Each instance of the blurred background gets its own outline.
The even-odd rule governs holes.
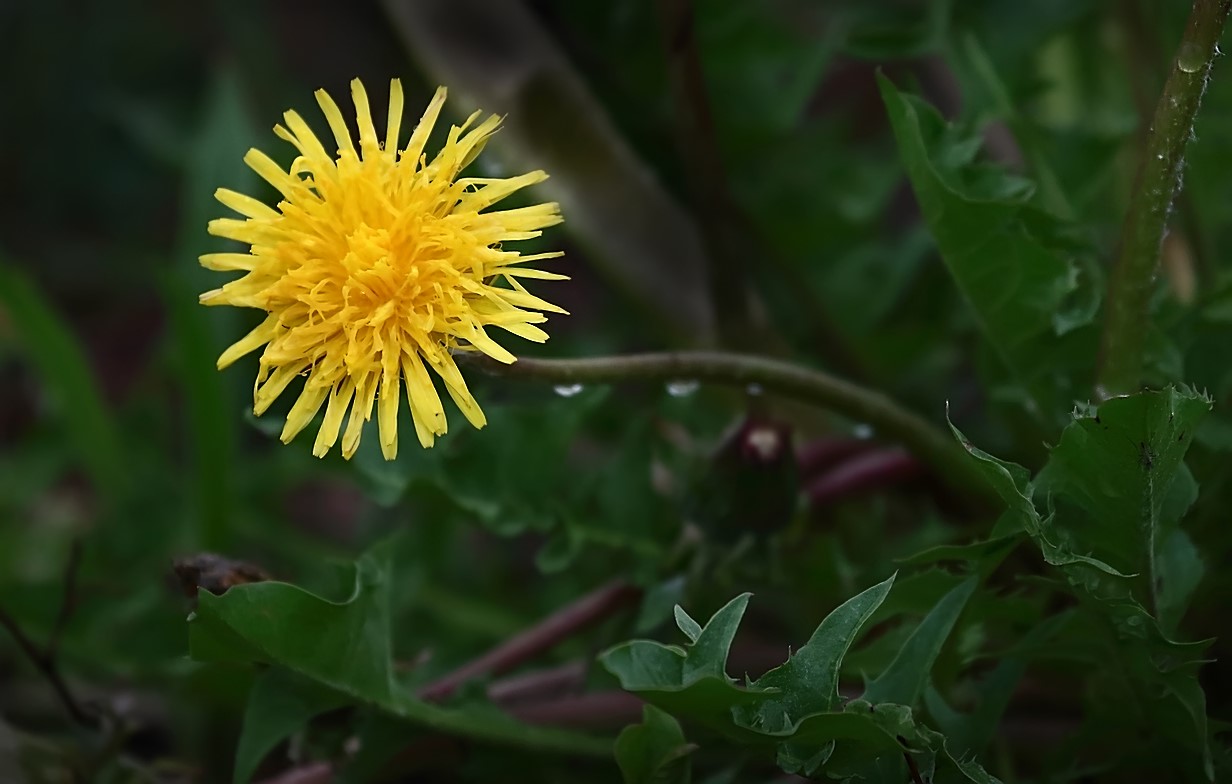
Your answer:
[[[764,639],[736,651],[751,670],[780,661],[784,644],[902,555],[967,532],[921,468],[863,426],[746,393],[679,385],[573,389],[479,377],[472,385],[492,424],[480,436],[451,408],[451,433],[430,453],[405,443],[397,461],[384,463],[371,432],[353,461],[313,459],[308,435],[285,447],[276,440],[285,406],[257,420],[250,412],[255,356],[218,373],[216,356],[258,321],[258,314],[199,307],[196,296],[226,279],[198,267],[197,255],[226,249],[204,226],[227,211],[212,198],[218,186],[273,198],[240,159],[254,145],[287,164],[292,150],[270,131],[290,107],[324,130],[311,92],[324,87],[345,107],[350,79],[364,79],[381,127],[389,78],[402,78],[410,124],[439,84],[448,85],[452,122],[478,108],[506,115],[506,125],[476,165],[495,175],[545,168],[553,179],[525,199],[559,199],[567,222],[525,250],[565,249],[554,269],[573,278],[533,289],[573,314],[551,319],[546,346],[501,340],[516,355],[571,356],[680,347],[725,347],[794,359],[885,390],[936,423],[950,415],[987,450],[1036,468],[1045,452],[990,358],[921,221],[876,88],[878,69],[973,132],[968,150],[1009,170],[1000,193],[1059,191],[1105,262],[1116,244],[1137,145],[1185,21],[1185,4],[1138,0],[744,2],[430,0],[153,3],[146,2],[0,1],[0,92],[7,107],[0,129],[0,459],[0,603],[38,645],[51,643],[74,689],[130,722],[117,752],[87,733],[66,730],[60,703],[8,636],[0,635],[0,745],[43,756],[49,782],[89,769],[102,780],[227,780],[250,673],[188,660],[184,619],[192,609],[171,564],[207,551],[252,563],[278,578],[327,587],[330,565],[399,530],[396,655],[435,675],[608,579],[629,579],[654,592],[663,608],[692,595],[702,618],[738,589],[760,586]],[[1182,304],[1222,287],[1217,263],[1232,242],[1225,139],[1232,133],[1232,75],[1217,63],[1165,253],[1169,302]],[[689,582],[676,559],[686,517],[721,541],[787,530],[798,546],[784,557],[758,553],[706,591]],[[508,769],[508,755],[434,749],[429,774],[394,771],[387,780],[460,780]],[[1172,370],[1224,400],[1227,383],[1216,361],[1187,375],[1187,356],[1226,357],[1229,342],[1213,337],[1175,350]],[[783,433],[800,453],[750,456],[741,439],[758,426]],[[1203,489],[1220,481],[1227,423],[1207,434]],[[571,662],[630,632],[622,625],[553,654]],[[572,721],[613,731],[639,715],[627,706]],[[1223,547],[1222,513],[1211,506],[1194,537]],[[313,754],[284,748],[260,772],[269,777]],[[873,461],[851,480],[830,472],[854,454]],[[1212,712],[1227,705],[1227,677],[1211,672]],[[527,762],[526,779],[560,775],[559,762]],[[1216,631],[1215,615],[1196,619],[1191,636]],[[1069,724],[1029,725],[1054,741]],[[1223,597],[1227,578],[1216,576],[1202,590]],[[614,768],[597,765],[594,780],[617,780]],[[648,610],[643,635],[668,617]]]

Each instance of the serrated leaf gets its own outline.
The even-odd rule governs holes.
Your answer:
[[[782,665],[766,673],[753,684],[758,690],[777,689],[779,694],[769,697],[754,708],[737,714],[737,722],[767,732],[783,732],[809,714],[830,711],[842,703],[837,687],[843,658],[861,628],[888,595],[895,579],[893,575],[886,580],[870,588],[836,608],[818,627],[807,643]]]
[[[263,673],[253,685],[245,712],[234,765],[233,779],[236,784],[246,784],[264,757],[281,741],[305,725],[314,717],[349,703],[349,698],[332,689],[279,668],[274,668]]]
[[[1181,643],[1168,638],[1160,621],[1144,604],[1159,609],[1165,579],[1183,591],[1185,582],[1159,562],[1159,552],[1197,492],[1182,459],[1197,425],[1210,407],[1209,399],[1190,390],[1171,388],[1115,398],[1077,413],[1033,485],[1023,483],[1024,472],[975,449],[957,430],[953,431],[1010,506],[1004,532],[1023,525],[1050,564],[1060,567],[1074,592],[1091,602],[1087,610],[1103,616],[1099,628],[1111,631],[1117,659],[1133,675],[1125,681],[1139,699],[1152,709],[1138,720],[1187,746],[1200,748],[1207,771],[1212,765],[1207,739],[1205,697],[1196,677],[1205,643]],[[1046,504],[1054,513],[1041,520],[1036,504]],[[1177,610],[1164,603],[1169,622],[1175,623]],[[1177,729],[1184,725],[1189,733],[1185,738]]]
[[[716,731],[732,736],[754,737],[732,725],[731,712],[733,706],[761,700],[766,696],[756,689],[740,689],[725,673],[726,660],[731,641],[751,595],[746,593],[735,598],[714,614],[708,623],[697,631],[696,641],[684,648],[664,645],[650,640],[634,640],[614,646],[600,655],[599,660],[607,670],[617,677],[623,689],[637,693],[649,702],[677,715],[687,716]]]
[[[1045,560],[1053,566],[1083,565],[1116,577],[1127,576],[1097,558],[1076,553],[1056,542],[1051,531],[1052,519],[1041,517],[1032,500],[1030,474],[1023,466],[998,459],[975,446],[951,422],[950,427],[957,440],[973,459],[989,483],[1006,504],[1006,510],[993,528],[993,536],[1006,536],[1021,531],[1029,535],[1039,547]]]
[[[913,632],[888,668],[869,684],[861,698],[871,703],[888,702],[914,706],[924,688],[934,663],[956,622],[978,584],[978,578],[971,577],[952,590],[934,607]]]
[[[1182,461],[1198,424],[1211,407],[1211,400],[1188,389],[1169,389],[1114,398],[1100,405],[1096,414],[1079,416],[1065,429],[1048,462],[1033,483],[1036,502],[1056,509],[1055,532],[1069,548],[1089,553],[1122,572],[1139,574],[1137,593],[1141,602],[1157,605],[1156,554],[1192,500],[1193,490],[1182,483],[1177,496],[1170,497],[1175,482],[1184,471]]]
[[[646,705],[643,710],[643,720],[641,724],[626,727],[617,738],[615,745],[615,756],[625,784],[688,784],[691,778],[691,764],[689,755],[696,749],[696,745],[688,744],[679,725],[673,717],[652,705]]]
[[[686,680],[683,673],[692,649],[713,635],[724,655],[747,596],[736,597],[698,633],[698,643],[682,648],[639,639],[615,646],[601,655],[601,663],[620,680],[622,686],[672,714],[691,719],[737,742],[756,747],[773,748],[780,766],[787,772],[810,775],[821,769],[840,777],[866,771],[869,765],[891,768],[902,764],[903,743],[914,743],[928,752],[926,769],[932,771],[933,760],[940,755],[951,770],[961,772],[965,769],[946,752],[943,737],[915,723],[910,707],[887,702],[875,706],[864,700],[854,700],[841,708],[836,683],[843,656],[861,628],[889,594],[894,576],[858,595],[829,614],[806,645],[787,662],[744,689],[704,668],[701,676]],[[963,780],[994,781],[977,765],[967,765]],[[975,582],[974,578],[960,586],[966,594],[955,594],[965,601]],[[710,662],[714,655],[711,646],[703,645],[702,660]],[[833,757],[838,758],[836,774],[827,767]],[[936,620],[928,625],[930,630],[944,625]],[[921,639],[931,640],[933,632],[921,634]]]
[[[608,740],[569,731],[527,726],[490,707],[445,708],[421,701],[394,683],[390,644],[390,597],[392,540],[374,547],[356,562],[350,596],[334,602],[295,586],[274,581],[235,586],[220,596],[201,591],[198,607],[189,622],[190,651],[199,660],[265,663],[282,667],[345,695],[352,702],[373,706],[399,719],[442,732],[509,745],[583,755],[607,756],[612,748]]]
[[[731,644],[752,594],[746,593],[735,598],[714,614],[705,627],[701,629],[693,643],[688,649],[681,675],[686,683],[705,676],[723,677]]]

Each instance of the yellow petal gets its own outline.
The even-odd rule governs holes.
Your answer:
[[[412,172],[418,164],[428,138],[438,118],[447,94],[446,88],[442,86],[438,88],[432,99],[414,130],[403,153],[403,158],[408,161]]]
[[[305,361],[297,364],[281,366],[275,369],[269,376],[267,380],[254,391],[254,413],[258,416],[262,415],[300,373],[309,367],[309,363]]]
[[[342,438],[342,449],[343,457],[348,460],[353,456],[358,447],[362,433],[363,424],[371,418],[371,413],[378,386],[376,373],[368,372],[358,379],[355,399],[353,403],[347,426]]]
[[[278,212],[257,199],[226,188],[220,188],[215,191],[215,198],[224,205],[249,218],[278,218]]]
[[[288,443],[311,422],[332,389],[327,385],[312,384],[311,379],[306,384],[299,397],[288,413],[280,438],[283,443]]]
[[[483,180],[475,179],[460,181],[460,184],[469,184],[470,182],[483,183],[483,187],[478,190],[467,193],[462,199],[460,207],[478,212],[505,198],[515,192],[524,188],[541,182],[547,179],[546,173],[542,171],[534,171],[518,176],[505,179]]]
[[[447,423],[443,407],[438,394],[417,352],[412,350],[403,353],[402,365],[407,384],[407,399],[410,406],[418,437],[423,447],[432,447],[435,435],[441,435],[447,432]]]
[[[285,171],[267,155],[256,148],[249,150],[243,159],[246,164],[263,179],[275,188],[288,200],[293,200],[297,191],[302,189],[300,181]]]
[[[363,155],[363,160],[370,161],[380,154],[380,145],[372,119],[371,110],[365,88],[359,79],[353,79],[350,84],[353,102],[356,110],[356,116],[361,148]]]
[[[326,150],[312,130],[299,114],[293,111],[287,111],[284,115],[284,120],[294,137],[291,141],[295,144],[302,154],[312,165],[314,173],[320,174],[325,171],[334,169],[333,158]]]
[[[397,453],[397,438],[398,412],[400,401],[400,378],[401,370],[398,364],[397,356],[390,352],[393,362],[387,362],[383,370],[380,387],[380,398],[378,406],[378,420],[379,436],[383,455],[386,460],[394,460]]]
[[[404,107],[404,96],[400,80],[395,78],[390,81],[390,93],[385,140],[385,150],[388,157],[392,159],[396,158],[400,128]]]
[[[324,418],[314,443],[313,454],[319,458],[325,456],[330,448],[336,443],[343,418],[354,395],[356,386],[353,379],[348,378],[335,385],[330,395]]]
[[[331,96],[324,89],[318,89],[314,94],[323,113],[334,135],[340,155],[347,154],[354,156],[355,152],[350,133],[340,110]]]
[[[270,341],[277,333],[278,318],[274,315],[270,315],[259,325],[238,341],[225,350],[217,361],[217,366],[220,370],[228,366],[241,357],[255,350]]]
[[[434,360],[430,359],[433,369],[441,376],[451,397],[467,419],[475,428],[480,429],[486,425],[486,417],[470,392],[452,357],[447,354],[443,354]]]
[[[251,254],[231,253],[213,253],[200,256],[199,261],[204,268],[215,271],[253,270],[260,260]]]

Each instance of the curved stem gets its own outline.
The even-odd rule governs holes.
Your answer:
[[[1141,381],[1142,357],[1150,297],[1153,292],[1167,220],[1173,200],[1180,187],[1185,150],[1217,50],[1217,43],[1232,8],[1232,0],[1196,0],[1169,76],[1156,108],[1146,139],[1122,233],[1121,252],[1109,280],[1096,393],[1101,398],[1134,391]]]
[[[641,380],[659,381],[690,380],[741,386],[756,384],[769,391],[845,415],[852,420],[872,425],[881,438],[901,443],[926,465],[958,498],[969,499],[982,511],[1002,508],[1002,503],[976,467],[951,436],[882,393],[806,367],[764,357],[713,351],[684,351],[563,360],[521,359],[509,366],[478,357],[474,361],[489,372],[512,377],[532,378],[564,384],[608,383]]]

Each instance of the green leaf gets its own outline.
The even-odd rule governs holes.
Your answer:
[[[686,683],[707,676],[723,677],[730,647],[751,595],[746,593],[735,598],[717,612],[697,635],[692,645],[688,648],[682,670],[682,677]]]
[[[1095,414],[1077,416],[1064,432],[1034,484],[1034,496],[1037,502],[1055,509],[1054,535],[1070,549],[1090,553],[1123,573],[1138,573],[1138,600],[1156,607],[1158,590],[1156,556],[1196,493],[1191,480],[1182,479],[1173,496],[1173,485],[1185,472],[1182,461],[1198,424],[1211,407],[1211,400],[1188,389],[1170,389],[1114,398],[1100,405]]]
[[[599,659],[624,687],[665,711],[697,722],[741,744],[774,749],[781,769],[810,776],[820,768],[837,777],[866,774],[870,766],[895,770],[902,765],[903,743],[928,751],[928,771],[938,758],[968,781],[994,781],[977,764],[960,764],[949,755],[942,736],[915,723],[910,707],[886,702],[875,706],[863,699],[841,706],[836,684],[844,655],[862,627],[890,593],[892,577],[849,600],[829,614],[803,648],[787,662],[742,690],[722,673],[729,643],[747,603],[747,594],[732,600],[697,633],[697,642],[684,649],[643,640],[630,641],[607,650]],[[917,633],[910,662],[928,659],[927,651],[942,638],[977,583],[973,577],[952,591]],[[684,677],[689,658],[698,657],[692,677]],[[694,631],[691,619],[680,622],[683,630]],[[718,675],[710,665],[719,662]]]
[[[1018,533],[976,541],[963,545],[950,544],[934,546],[897,561],[902,565],[919,566],[949,561],[971,563],[983,574],[995,569],[1023,538]]]
[[[63,416],[68,435],[98,491],[114,503],[124,493],[127,483],[121,436],[99,390],[85,353],[73,332],[38,289],[34,282],[19,269],[0,258],[0,302],[9,312],[30,362],[39,372],[50,396],[56,401],[59,414]]]
[[[687,636],[691,642],[696,643],[702,632],[702,628],[680,605],[676,605],[672,610],[679,630]]]
[[[614,751],[625,784],[688,784],[691,778],[691,766],[689,755],[698,747],[687,743],[679,725],[673,717],[650,704],[644,707],[642,724],[626,727],[617,738]]]
[[[765,695],[754,689],[739,689],[725,673],[726,660],[731,642],[748,602],[750,593],[735,598],[714,614],[705,627],[695,630],[696,623],[681,611],[681,626],[687,633],[696,631],[696,638],[687,649],[646,640],[634,640],[617,645],[602,653],[599,658],[604,667],[618,678],[622,688],[637,693],[649,702],[674,714],[686,716],[718,732],[732,736],[755,737],[732,725],[731,711],[734,706],[764,699]]]
[[[1118,687],[1131,690],[1136,701],[1152,706],[1145,715],[1116,714],[1130,723],[1151,725],[1157,732],[1191,749],[1200,748],[1207,771],[1212,765],[1207,739],[1205,697],[1196,677],[1205,643],[1180,643],[1169,638],[1164,630],[1175,626],[1194,578],[1180,573],[1194,564],[1185,557],[1183,541],[1171,539],[1179,520],[1196,496],[1196,486],[1182,461],[1196,427],[1211,406],[1209,399],[1188,389],[1169,388],[1110,399],[1097,409],[1076,414],[1033,485],[1025,480],[1026,470],[995,459],[972,446],[956,429],[956,435],[1010,507],[998,528],[1003,534],[1021,527],[1035,540],[1048,563],[1060,567],[1074,593],[1086,601],[1085,611],[1099,615],[1095,629],[1108,635],[1101,645],[1130,676]],[[1052,513],[1042,519],[1034,504],[1046,504]]]
[[[759,690],[776,689],[780,692],[752,708],[736,714],[738,723],[768,732],[784,732],[807,715],[834,710],[842,701],[837,689],[842,660],[861,628],[888,595],[895,579],[893,575],[886,580],[866,590],[832,611],[818,627],[807,643],[782,665],[766,673],[752,685]]]
[[[934,109],[913,97],[900,93],[888,79],[879,75],[881,93],[888,112],[900,154],[924,216],[947,268],[977,319],[984,336],[1016,379],[1025,386],[1045,413],[1068,399],[1066,392],[1079,379],[1062,372],[1060,359],[1065,353],[1057,343],[1063,329],[1071,330],[1077,325],[1066,303],[1079,287],[1075,260],[1087,251],[1067,236],[1069,229],[1056,218],[1029,205],[1023,183],[989,167],[972,164],[973,140],[957,137]]]
[[[233,778],[235,784],[246,784],[262,760],[279,742],[307,724],[313,717],[348,704],[349,698],[332,689],[279,668],[274,668],[267,671],[256,680],[250,693],[236,753]]]
[[[490,707],[446,708],[420,701],[397,685],[392,675],[390,640],[390,603],[392,539],[373,548],[356,562],[351,595],[340,601],[332,601],[286,583],[266,582],[235,586],[219,597],[203,591],[189,625],[190,651],[197,660],[250,661],[278,665],[348,697],[352,702],[370,705],[398,718],[427,728],[501,744],[583,755],[605,756],[611,753],[611,741],[564,730],[528,727]]]
[[[1116,577],[1127,576],[1100,560],[1087,555],[1076,553],[1056,541],[1051,530],[1053,519],[1041,517],[1032,500],[1032,489],[1029,472],[1021,466],[997,458],[976,447],[950,422],[951,430],[961,445],[973,458],[989,483],[1005,502],[1007,508],[993,530],[994,536],[1006,536],[1021,531],[1030,536],[1040,548],[1045,561],[1054,566],[1083,565]]]
[[[889,702],[911,706],[915,705],[927,681],[933,665],[956,622],[978,584],[978,578],[973,577],[966,580],[947,594],[921,622],[900,650],[897,656],[886,670],[869,683],[861,698],[871,703]]]

